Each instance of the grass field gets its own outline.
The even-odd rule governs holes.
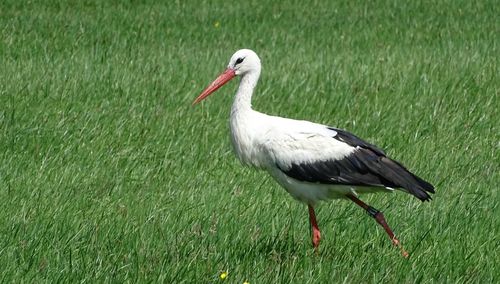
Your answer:
[[[281,4],[274,1],[109,1],[3,0],[0,9],[0,282],[57,282],[272,283],[496,283],[500,282],[499,142],[499,77],[500,7],[496,1],[287,1]],[[320,204],[317,212],[324,239],[319,256],[311,250],[306,206],[297,202],[264,173],[239,165],[230,148],[228,122],[230,106],[237,82],[230,83],[208,100],[195,107],[190,106],[195,97],[226,65],[233,52],[244,47],[254,49],[262,58],[263,74],[254,97],[254,108],[267,113],[319,122],[349,130],[379,146],[437,187],[433,202],[423,203],[404,193],[362,197],[367,202],[382,211],[412,257],[404,260],[380,227],[359,208],[346,200]],[[228,272],[226,279],[220,280],[221,272]]]

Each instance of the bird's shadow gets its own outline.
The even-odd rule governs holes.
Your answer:
[[[322,247],[319,252],[315,251],[310,243],[302,238],[290,236],[285,237],[277,235],[278,236],[268,236],[249,241],[243,241],[238,245],[241,249],[235,252],[235,257],[242,259],[249,258],[253,259],[260,258],[268,259],[273,262],[280,263],[298,259],[302,259],[305,257],[314,259],[319,258],[328,258],[335,254],[336,249],[326,246]]]
[[[380,243],[376,242],[369,242],[362,246],[357,246],[355,242],[348,241],[341,244],[335,241],[336,245],[331,245],[327,243],[321,244],[318,251],[314,250],[313,246],[308,239],[294,236],[289,236],[285,237],[279,235],[275,236],[268,236],[249,241],[242,241],[237,245],[240,249],[234,251],[234,256],[239,259],[265,259],[274,263],[279,264],[306,258],[312,261],[340,261],[350,257],[351,254],[345,252],[352,252],[356,250],[355,254],[364,255],[376,255],[383,258],[399,258],[400,254],[397,248],[392,246],[386,239],[379,240]],[[418,251],[415,248],[410,251],[411,256],[418,256]]]

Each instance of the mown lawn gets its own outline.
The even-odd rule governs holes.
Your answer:
[[[282,283],[492,283],[500,281],[499,216],[499,55],[500,7],[496,1],[234,1],[109,1],[4,0],[0,5],[0,282],[51,282]],[[233,52],[243,47],[255,50],[260,55],[264,70],[254,100],[254,108],[267,113],[319,122],[349,130],[379,146],[437,187],[433,202],[423,203],[404,193],[362,197],[383,212],[412,257],[404,260],[380,227],[355,205],[344,200],[320,204],[317,212],[324,239],[319,256],[311,250],[306,206],[295,201],[263,172],[241,166],[232,153],[229,142],[228,117],[237,82],[229,84],[204,103],[192,108],[191,101],[226,65]],[[221,272],[228,272],[226,279],[220,280]]]

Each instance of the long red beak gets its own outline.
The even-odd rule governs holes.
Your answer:
[[[228,68],[221,74],[195,99],[195,101],[191,104],[194,105],[198,103],[207,97],[221,87],[226,83],[236,76],[235,71],[234,69]]]

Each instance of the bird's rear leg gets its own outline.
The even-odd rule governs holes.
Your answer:
[[[359,199],[352,195],[348,195],[348,198],[367,211],[367,213],[377,221],[377,223],[381,225],[384,229],[388,235],[394,245],[400,248],[403,257],[408,258],[409,256],[408,252],[405,250],[401,244],[401,242],[397,239],[395,235],[387,223],[384,216],[382,212],[373,207],[368,205]]]
[[[368,211],[369,213],[384,229],[395,246],[399,247],[403,256],[406,258],[410,257],[409,256],[408,252],[404,249],[400,242],[396,237],[393,232],[388,225],[382,212],[381,212],[374,208],[370,206]],[[377,212],[372,215],[371,211],[372,212]]]

